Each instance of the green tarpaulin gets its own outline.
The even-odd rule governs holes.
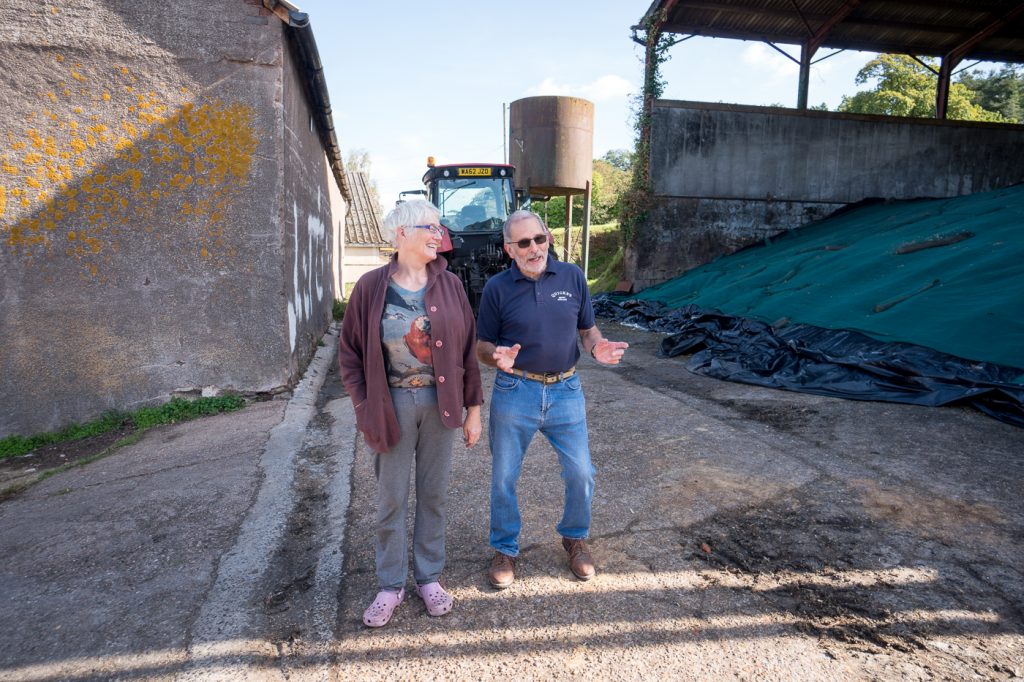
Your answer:
[[[854,329],[878,340],[908,342],[964,358],[1024,369],[1024,189],[1023,185],[1001,190],[948,199],[865,204],[710,263],[635,295],[637,299],[660,302],[673,309],[689,304],[756,319],[771,324],[802,323],[830,329]]]

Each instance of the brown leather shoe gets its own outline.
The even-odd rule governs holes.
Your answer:
[[[490,584],[497,589],[504,589],[510,586],[514,582],[515,574],[515,567],[516,559],[500,552],[496,552],[491,562],[488,574]]]
[[[567,551],[569,558],[569,565],[572,572],[579,580],[587,581],[595,576],[595,570],[592,557],[585,541],[581,539],[572,539],[563,537],[562,542],[563,548]]]

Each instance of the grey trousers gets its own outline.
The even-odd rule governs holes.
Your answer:
[[[439,416],[435,388],[413,389],[392,389],[391,393],[401,433],[401,440],[387,453],[375,455],[374,468],[377,480],[377,503],[376,566],[379,589],[397,591],[404,587],[408,573],[407,514],[411,473],[415,471],[416,506],[413,535],[413,566],[416,585],[437,581],[445,564],[445,530],[452,447],[456,430],[444,426]]]

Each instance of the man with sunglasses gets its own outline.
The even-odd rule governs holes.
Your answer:
[[[504,225],[504,248],[514,262],[511,267],[488,280],[482,295],[477,328],[477,357],[482,363],[497,368],[490,407],[489,440],[492,457],[490,544],[495,551],[489,570],[489,581],[497,590],[513,584],[521,523],[516,487],[527,448],[535,433],[540,431],[557,451],[565,487],[563,515],[556,527],[568,556],[570,570],[579,580],[589,580],[595,573],[593,561],[585,540],[589,535],[595,470],[590,459],[584,397],[575,367],[580,355],[577,334],[584,350],[602,364],[617,365],[629,344],[605,340],[595,325],[590,295],[584,275],[578,266],[549,257],[550,233],[538,215],[522,209],[511,214]]]

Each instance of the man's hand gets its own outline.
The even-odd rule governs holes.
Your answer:
[[[593,349],[593,355],[597,361],[603,364],[615,365],[619,363],[629,345],[627,342],[615,342],[601,338],[595,345]]]
[[[515,360],[522,345],[517,343],[511,347],[503,346],[496,346],[492,357],[496,364],[497,368],[508,373],[513,368]]]

